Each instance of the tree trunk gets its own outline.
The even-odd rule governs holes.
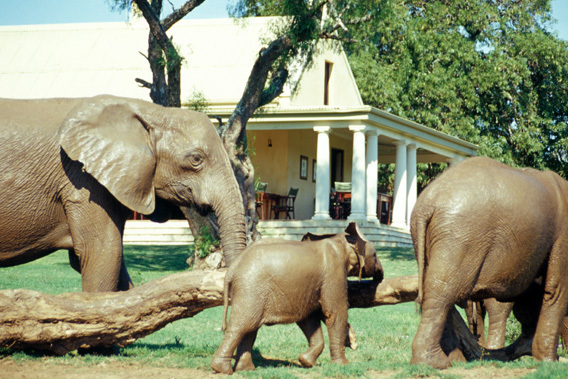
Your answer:
[[[0,291],[0,346],[18,349],[35,348],[62,354],[80,348],[117,345],[126,346],[178,319],[191,317],[205,309],[223,304],[223,293],[224,271],[188,271],[167,276],[125,292],[101,293],[69,293],[58,295],[48,295],[35,291],[18,289]],[[444,351],[454,360],[466,361],[485,359],[509,361],[531,353],[532,338],[522,338],[504,349],[482,350],[459,313],[454,307],[449,315],[441,343]],[[417,295],[417,275],[384,279],[380,284],[370,281],[350,281],[348,286],[350,307],[363,308],[414,301]]]
[[[191,317],[207,308],[222,305],[224,271],[189,271],[163,277],[126,292],[104,293],[70,293],[58,295],[49,295],[34,291],[18,289],[0,291],[0,345],[18,349],[31,348],[48,350],[60,355],[82,347],[107,346],[117,345],[126,346],[178,319]],[[379,285],[371,282],[350,282],[349,289],[351,307],[367,307],[411,301],[417,296],[417,277],[413,276],[383,280]]]

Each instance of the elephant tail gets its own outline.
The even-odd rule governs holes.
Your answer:
[[[223,303],[224,307],[223,312],[222,327],[222,331],[225,332],[227,328],[227,320],[226,322],[227,317],[229,302],[229,293],[232,281],[230,277],[229,278],[230,273],[228,271],[224,282]]]

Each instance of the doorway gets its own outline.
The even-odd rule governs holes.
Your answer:
[[[331,186],[334,186],[334,182],[344,182],[344,177],[343,173],[344,169],[344,151],[340,149],[332,148],[331,151]]]

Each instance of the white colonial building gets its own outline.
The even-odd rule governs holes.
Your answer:
[[[322,43],[313,65],[306,66],[301,62],[297,62],[283,94],[250,120],[247,128],[249,142],[254,151],[253,163],[259,180],[268,184],[266,192],[283,195],[291,188],[299,189],[295,205],[295,219],[304,221],[266,221],[259,224],[266,233],[277,234],[268,224],[276,227],[293,226],[302,232],[307,228],[322,230],[323,226],[344,227],[345,223],[333,224],[330,203],[336,182],[351,183],[350,218],[367,226],[367,233],[392,234],[407,235],[410,213],[417,198],[416,167],[417,162],[441,162],[454,163],[476,154],[477,147],[467,142],[389,113],[363,104],[345,54],[340,48]],[[149,91],[135,83],[136,77],[151,82],[151,73],[146,59],[148,32],[144,19],[127,23],[104,23],[10,26],[0,27],[0,97],[20,98],[85,97],[104,93],[149,100]],[[279,19],[271,18],[254,18],[245,20],[220,19],[204,20],[183,20],[173,27],[170,33],[185,59],[182,71],[182,103],[197,98],[205,98],[209,104],[208,113],[227,120],[241,96],[253,63],[271,27]],[[392,226],[379,225],[377,211],[378,189],[377,176],[377,163],[396,163],[394,193],[385,197],[390,200],[392,195]],[[271,218],[269,208],[262,218]]]

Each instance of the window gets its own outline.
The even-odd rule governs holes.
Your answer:
[[[325,64],[325,71],[324,76],[325,74],[324,81],[324,105],[329,105],[329,99],[330,83],[330,79],[333,66],[333,63],[326,61]]]

